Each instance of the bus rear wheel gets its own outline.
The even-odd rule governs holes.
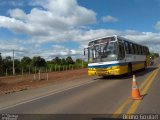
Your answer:
[[[128,66],[128,75],[131,76],[132,74],[132,65],[130,63]]]

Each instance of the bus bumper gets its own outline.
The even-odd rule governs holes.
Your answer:
[[[108,68],[88,68],[88,75],[93,76],[105,76],[116,75],[120,75],[128,73],[128,66],[126,65],[124,66],[116,66]]]
[[[120,75],[121,73],[121,71],[118,67],[117,69],[107,70],[101,70],[97,69],[93,70],[88,69],[88,75],[93,76],[103,76],[116,75]]]

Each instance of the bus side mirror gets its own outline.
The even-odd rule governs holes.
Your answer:
[[[84,57],[85,55],[85,48],[84,50]]]

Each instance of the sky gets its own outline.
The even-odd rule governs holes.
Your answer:
[[[89,41],[107,36],[118,35],[129,39],[141,44],[149,46],[150,51],[156,52],[160,52],[160,17],[159,13],[160,9],[160,0],[0,0],[0,51],[3,57],[12,55],[12,50],[15,49],[15,58],[22,58],[23,56],[27,56],[31,57],[36,56],[41,56],[46,59],[50,60],[57,56],[62,57],[72,56],[74,59],[83,57],[83,53],[84,47],[86,47]]]

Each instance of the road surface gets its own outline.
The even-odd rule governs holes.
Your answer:
[[[148,68],[144,71],[139,71],[135,72],[136,78],[141,94],[144,95],[143,100],[135,100],[129,99],[131,92],[132,77],[125,76],[115,77],[110,77],[106,78],[96,77],[84,78],[57,84],[46,87],[33,89],[29,90],[6,95],[0,95],[0,113],[3,113],[2,117],[8,116],[6,113],[13,115],[20,114],[18,118],[34,119],[41,119],[39,118],[45,119],[52,118],[56,116],[56,119],[67,119],[69,116],[69,119],[82,119],[99,120],[106,119],[111,117],[117,119],[121,118],[125,119],[125,115],[130,114],[148,114],[146,113],[153,114],[160,114],[160,103],[159,105],[160,97],[159,91],[160,85],[160,73],[159,68],[160,70],[159,62],[160,64],[160,59],[158,59],[153,66]]]

